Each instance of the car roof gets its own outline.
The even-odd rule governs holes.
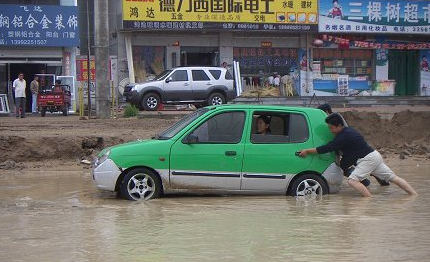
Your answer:
[[[225,70],[227,69],[223,67],[209,66],[182,66],[178,67],[172,68],[169,70],[180,69],[187,69],[185,68],[194,69],[212,69]]]
[[[268,110],[295,110],[303,112],[313,112],[317,111],[324,112],[319,109],[312,107],[305,107],[277,105],[271,105],[251,104],[223,104],[225,105],[211,106],[207,107],[212,110],[223,109],[227,108],[232,109],[244,109],[263,110],[261,111]]]

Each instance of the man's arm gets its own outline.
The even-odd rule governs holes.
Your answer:
[[[339,134],[331,141],[325,145],[314,148],[306,149],[299,151],[299,156],[304,157],[306,157],[308,153],[309,154],[322,154],[334,151],[340,149],[342,144],[345,143],[345,137],[341,134]]]
[[[316,154],[318,153],[316,148],[312,148],[308,149],[304,149],[300,151],[299,152],[299,156],[304,157],[306,157],[308,153],[309,154]]]

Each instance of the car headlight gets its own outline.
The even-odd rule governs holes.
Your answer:
[[[107,160],[110,154],[110,150],[108,150],[99,158],[97,158],[94,164],[95,168],[96,167],[101,164],[106,160]]]

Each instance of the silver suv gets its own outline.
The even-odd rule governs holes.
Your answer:
[[[233,78],[229,72],[224,68],[220,67],[179,67],[165,71],[156,77],[151,81],[140,83],[133,83],[126,86],[124,90],[124,95],[127,101],[134,105],[146,110],[156,110],[161,103],[187,103],[199,105],[217,105],[224,104],[236,97]]]

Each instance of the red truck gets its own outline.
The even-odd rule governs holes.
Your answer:
[[[39,92],[38,97],[37,104],[42,117],[45,117],[47,111],[52,112],[50,113],[57,112],[62,112],[63,116],[67,116],[71,103],[71,99],[70,86],[66,85],[56,84],[44,89]]]

